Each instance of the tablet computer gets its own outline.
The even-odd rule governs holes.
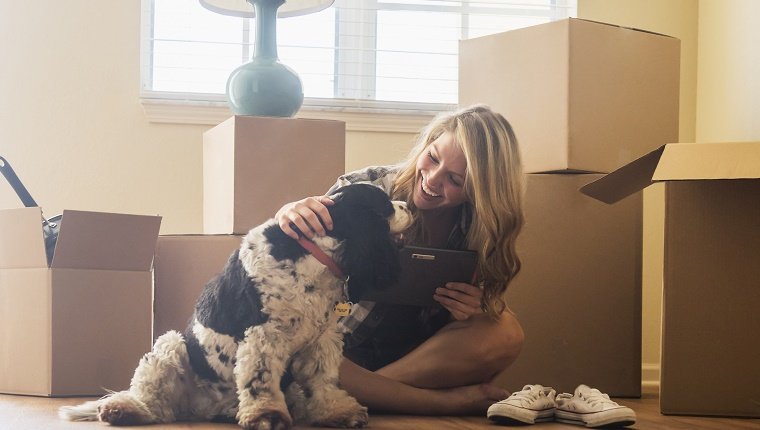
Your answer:
[[[457,250],[406,246],[400,250],[401,273],[399,282],[384,289],[366,291],[362,299],[382,303],[423,306],[441,306],[432,298],[436,288],[443,287],[448,282],[458,282],[473,283],[477,262],[477,252],[467,250]]]

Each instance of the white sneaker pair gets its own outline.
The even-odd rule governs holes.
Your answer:
[[[532,424],[538,422],[555,420],[559,422],[581,425],[592,428],[603,427],[622,427],[634,424],[636,420],[635,412],[628,407],[622,406],[611,400],[608,395],[585,385],[579,385],[573,394],[565,393],[557,395],[554,389],[537,385],[526,385],[521,391],[513,393],[510,397],[494,404],[487,410],[487,418],[499,424]]]

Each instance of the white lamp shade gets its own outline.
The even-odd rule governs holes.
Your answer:
[[[245,0],[199,0],[202,6],[214,12],[222,14],[250,18],[255,16],[254,6]],[[278,10],[277,16],[281,18],[308,14],[318,12],[332,5],[335,0],[287,0]]]

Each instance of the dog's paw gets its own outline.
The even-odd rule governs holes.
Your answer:
[[[113,403],[112,403],[99,407],[98,412],[98,418],[100,421],[109,423],[113,425],[132,425],[139,424],[141,421],[136,411],[130,409],[128,405]]]
[[[283,414],[282,411],[270,410],[255,414],[245,415],[239,419],[238,424],[246,430],[289,430],[292,426],[292,420],[289,414]]]
[[[123,408],[119,405],[103,405],[98,408],[98,419],[103,422],[118,425],[123,424],[127,424],[129,423],[122,422],[125,414]]]
[[[345,409],[341,411],[337,411],[329,416],[313,423],[314,426],[325,427],[348,428],[362,428],[367,426],[369,421],[367,408],[357,404],[355,408]]]
[[[149,423],[153,421],[149,413],[141,403],[130,396],[118,393],[113,396],[105,400],[102,404],[98,406],[98,420],[114,425],[123,426],[143,424]]]

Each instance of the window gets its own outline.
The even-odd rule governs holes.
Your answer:
[[[431,111],[451,108],[457,101],[457,53],[459,40],[547,22],[576,15],[576,0],[336,0],[333,6],[316,14],[277,19],[278,53],[280,60],[297,71],[303,82],[306,106],[339,109],[401,109]],[[227,77],[234,68],[250,59],[253,53],[254,20],[225,16],[206,10],[196,0],[143,0],[142,57],[141,84],[143,100],[180,100],[198,103],[223,104]]]

